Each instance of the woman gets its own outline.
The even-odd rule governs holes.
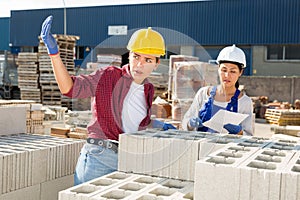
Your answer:
[[[202,123],[209,120],[216,113],[221,109],[244,114],[248,114],[248,116],[240,125],[228,124],[224,124],[224,128],[231,134],[253,135],[253,125],[252,116],[253,108],[252,101],[246,94],[242,93],[238,90],[239,84],[238,79],[243,73],[243,71],[246,66],[246,60],[244,52],[239,48],[234,45],[233,46],[229,46],[222,49],[218,56],[217,61],[219,67],[218,71],[220,79],[220,85],[216,86],[208,86],[200,88],[195,97],[191,106],[185,115],[182,124],[183,130],[194,130],[211,132],[215,132],[214,130],[204,127]]]

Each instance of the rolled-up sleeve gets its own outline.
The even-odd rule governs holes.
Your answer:
[[[98,70],[88,75],[83,75],[73,76],[71,77],[73,81],[73,86],[70,90],[70,91],[64,94],[62,95],[64,95],[71,98],[85,98],[95,96],[96,89],[102,76],[104,72],[104,70],[100,69],[102,70]]]

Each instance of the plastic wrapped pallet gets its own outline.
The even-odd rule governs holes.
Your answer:
[[[210,85],[218,85],[218,76],[217,69],[216,65],[211,64],[203,62],[195,61],[190,62],[174,62],[174,90],[172,94],[172,99],[186,99],[193,98],[198,90],[202,87]]]
[[[174,83],[173,79],[174,73],[174,63],[177,62],[197,61],[200,59],[198,57],[182,55],[172,55],[170,56],[169,69],[169,75],[168,92],[168,100],[174,99],[171,96],[172,92],[174,89]]]

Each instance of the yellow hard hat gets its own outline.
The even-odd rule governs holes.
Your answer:
[[[165,55],[165,47],[164,40],[161,34],[156,31],[152,30],[152,28],[148,26],[148,29],[141,29],[135,32],[134,32],[129,41],[127,47],[127,49],[133,52],[144,54],[147,54],[157,56],[161,56]]]

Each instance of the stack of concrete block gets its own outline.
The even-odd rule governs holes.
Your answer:
[[[211,64],[203,62],[195,61],[191,61],[189,62],[174,62],[174,75],[173,79],[174,83],[174,90],[172,93],[172,99],[188,99],[194,96],[198,90],[202,87],[210,85],[218,85],[218,75],[217,71],[218,69],[216,65]]]
[[[198,57],[182,55],[172,55],[170,56],[169,67],[169,74],[168,91],[168,100],[170,101],[174,99],[172,95],[172,94],[174,90],[174,78],[175,68],[174,63],[177,62],[197,61],[200,59]]]
[[[136,133],[120,135],[119,144],[119,160],[118,171],[139,173],[144,174],[162,177],[178,179],[192,181],[194,178],[194,164],[199,158],[200,145],[209,139],[216,137],[217,136],[207,133],[184,131],[172,130],[166,131],[148,130],[146,131],[140,131]]]
[[[260,138],[223,134],[213,134],[202,132],[180,131],[176,130],[162,131],[153,130],[140,131],[136,133],[120,135],[118,170],[120,171],[138,173],[162,177],[193,181],[194,179],[194,170],[196,161],[207,156],[212,153],[227,146],[238,144],[241,146],[246,146],[262,148],[271,143],[271,140]]]
[[[281,196],[280,200],[296,200],[300,199],[299,187],[300,183],[300,151],[297,151],[285,169],[282,173],[281,180]]]
[[[295,155],[299,155],[297,151],[299,145],[293,145],[281,142],[279,146],[278,141],[271,141],[259,146],[244,146],[239,144],[233,145],[223,148],[196,162],[195,177],[195,199],[246,199],[273,199],[283,199],[281,193],[287,194],[283,192],[283,188],[288,186],[282,184],[282,179],[287,183],[288,180],[283,179],[283,177],[288,177],[293,168],[297,175],[293,174],[295,176],[300,176],[299,172],[294,164],[296,163],[298,158],[292,159]],[[293,166],[289,166],[291,162],[294,162]],[[294,192],[294,198],[297,199]]]
[[[193,182],[162,178],[150,176],[131,173],[126,173],[117,171],[107,175],[94,179],[90,181],[59,192],[59,200],[93,200],[116,199],[128,200],[137,199],[141,200],[144,199],[159,199],[163,200],[172,199],[193,199]]]
[[[0,195],[1,200],[3,195],[13,197],[10,199],[17,199],[14,196],[16,190],[24,189],[38,185],[45,184],[61,178],[67,177],[73,175],[80,150],[85,142],[84,140],[61,139],[49,136],[22,134],[16,134],[12,135],[6,135],[0,137]],[[68,180],[74,180],[72,179],[68,178]],[[73,181],[71,183],[72,186]]]
[[[194,96],[201,87],[212,85],[218,85],[218,80],[217,69],[216,65],[198,61],[192,61],[184,62],[179,60],[179,62],[173,62],[172,65],[172,78],[171,78],[173,82],[171,88],[171,94],[172,104],[174,108],[172,111],[172,118],[175,120],[182,120],[184,115],[187,111],[191,104]]]

